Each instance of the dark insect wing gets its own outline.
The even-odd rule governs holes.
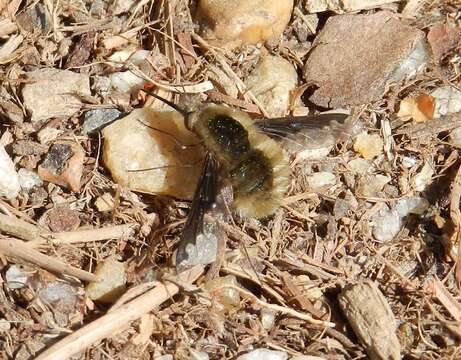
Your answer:
[[[192,202],[190,211],[180,239],[176,259],[176,264],[179,265],[190,258],[190,251],[195,250],[196,240],[197,236],[203,231],[204,217],[205,213],[210,210],[214,203],[215,203],[218,191],[218,161],[209,151],[206,156],[202,171]]]
[[[345,137],[348,135],[349,125],[346,119],[350,116],[343,113],[324,113],[326,114],[321,114],[306,116],[289,116],[278,118],[265,119],[255,123],[258,128],[269,135],[282,136],[288,136],[304,129],[319,129],[329,127],[337,139]]]

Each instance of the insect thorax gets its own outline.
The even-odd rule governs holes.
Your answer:
[[[261,151],[254,148],[250,141],[248,130],[242,123],[238,121],[230,114],[216,112],[211,114],[201,124],[205,129],[203,137],[209,151],[213,151],[229,175],[234,191],[234,197],[249,195],[257,192],[270,190],[273,183],[273,169],[270,161],[266,155]]]

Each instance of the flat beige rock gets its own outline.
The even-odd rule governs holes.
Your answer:
[[[182,199],[191,199],[198,181],[202,166],[203,152],[200,142],[195,135],[184,127],[182,116],[176,112],[163,112],[155,111],[149,108],[135,110],[122,119],[116,121],[102,131],[104,138],[103,160],[116,182],[134,191],[146,193],[171,196]],[[180,144],[193,146],[182,149]],[[131,170],[142,170],[135,172]],[[153,130],[149,126],[158,130]],[[152,170],[145,169],[157,168]]]
[[[24,87],[22,92],[25,107],[30,113],[32,122],[50,119],[54,117],[65,118],[73,115],[80,110],[82,104],[81,97],[87,96],[91,96],[88,75],[73,72],[68,70],[48,69],[40,69],[26,74],[28,82]]]

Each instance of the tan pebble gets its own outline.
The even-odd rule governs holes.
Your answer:
[[[124,263],[112,259],[108,259],[97,264],[94,274],[97,276],[99,281],[89,283],[86,288],[86,295],[93,300],[105,303],[111,303],[118,299],[118,298],[125,290],[126,276]]]
[[[234,308],[239,306],[240,302],[240,296],[238,290],[232,287],[238,286],[238,284],[235,276],[231,275],[226,276],[214,278],[214,279],[205,283],[205,289],[210,292],[215,299],[219,301],[222,305],[230,310]]]
[[[290,104],[292,92],[297,87],[298,78],[296,70],[290,62],[278,56],[267,56],[260,61],[245,82],[247,87],[258,99],[262,104],[270,116],[274,117],[286,115]]]
[[[114,199],[110,193],[106,193],[96,199],[95,204],[96,208],[101,212],[107,212],[113,210],[114,206]]]
[[[200,0],[197,13],[197,20],[201,29],[202,36],[218,45],[224,46],[228,48],[245,44],[252,44],[262,42],[269,40],[276,39],[282,34],[290,19],[293,7],[293,0]]]
[[[371,134],[371,135],[366,132],[361,132],[356,138],[353,147],[355,151],[362,155],[363,158],[370,160],[376,157],[383,152],[383,140],[379,134]]]

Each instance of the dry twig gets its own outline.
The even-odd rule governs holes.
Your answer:
[[[23,241],[9,238],[2,238],[0,241],[0,252],[7,256],[9,256],[36,264],[45,269],[58,274],[63,274],[75,277],[83,281],[91,282],[92,281],[98,281],[98,278],[93,274],[66,264],[54,258],[39,252],[33,249],[25,243]]]

